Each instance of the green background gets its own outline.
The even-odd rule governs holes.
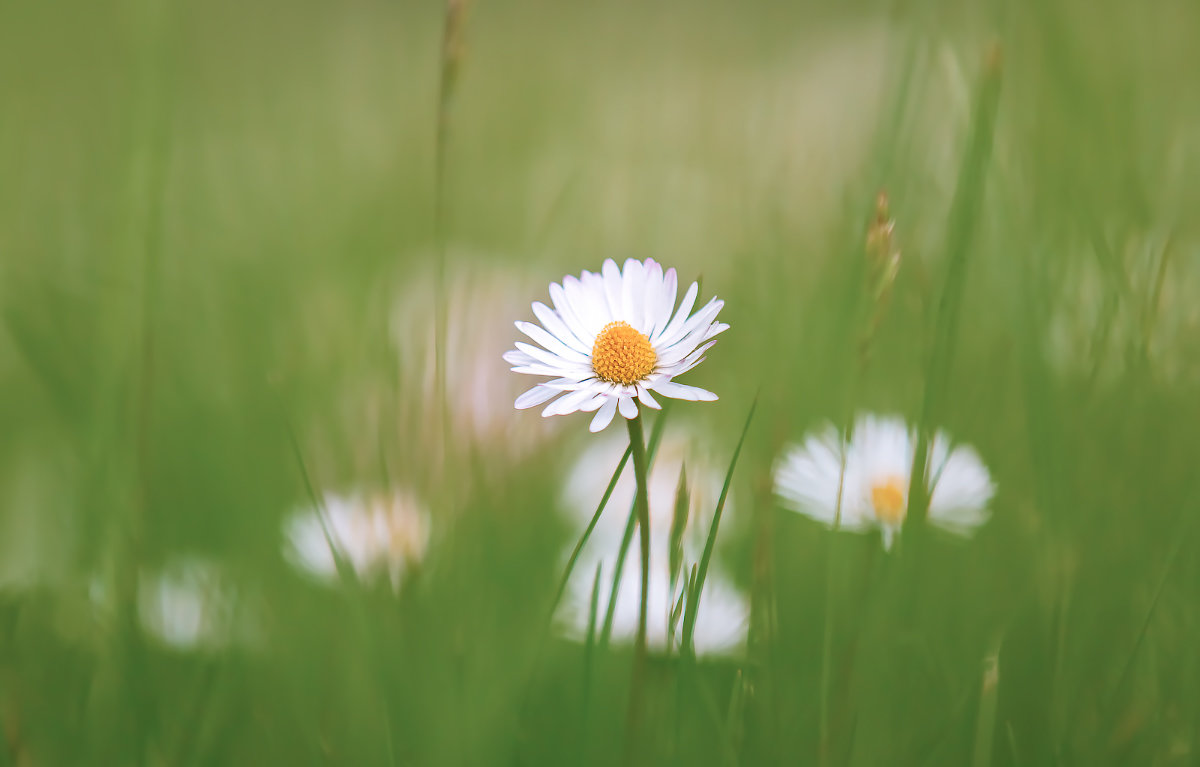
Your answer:
[[[583,414],[545,422],[507,405],[524,384],[497,360],[550,282],[614,259],[654,257],[723,299],[729,329],[687,382],[718,392],[717,404],[676,404],[665,429],[695,428],[724,466],[755,396],[759,402],[732,485],[740,523],[723,528],[717,556],[755,604],[749,646],[691,669],[676,657],[653,657],[636,757],[648,764],[1185,765],[1200,759],[1200,590],[1196,525],[1200,447],[1200,191],[1199,5],[1188,2],[773,3],[481,0],[467,9],[445,101],[439,101],[445,9],[433,1],[51,2],[7,0],[0,16],[0,764],[613,764],[623,760],[631,652],[619,646],[588,651],[545,630],[547,612],[578,522],[560,509],[563,477],[590,439]],[[779,450],[827,420],[843,423],[857,410],[899,413],[976,446],[997,483],[993,520],[969,543],[916,534],[889,557],[874,536],[833,535],[773,501],[770,472]],[[386,585],[327,587],[295,573],[282,554],[281,521],[311,501],[305,477],[319,493],[407,487],[431,509],[433,541],[397,597]],[[139,628],[138,583],[186,556],[219,563],[251,638],[216,649],[173,649]],[[887,190],[901,264],[894,283],[878,301],[864,244],[879,190]],[[446,307],[447,429],[431,376],[438,305]],[[827,738],[820,737],[822,656],[828,605],[831,622]],[[866,358],[860,340],[878,317]]]

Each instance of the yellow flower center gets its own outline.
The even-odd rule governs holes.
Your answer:
[[[907,502],[907,481],[901,477],[893,475],[884,478],[871,486],[871,500],[877,519],[882,523],[894,525],[901,523],[905,517]]]
[[[624,321],[614,321],[605,325],[597,336],[592,351],[592,366],[598,378],[607,382],[630,385],[646,378],[654,369],[657,362],[657,354],[647,337]]]

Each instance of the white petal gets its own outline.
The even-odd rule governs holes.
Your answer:
[[[622,284],[621,307],[622,315],[630,325],[640,332],[644,334],[646,330],[644,319],[644,307],[646,284],[644,268],[642,263],[633,259],[629,259],[625,262],[622,277]]]
[[[657,363],[659,367],[665,369],[677,365],[685,365],[689,359],[699,357],[716,342],[714,339],[689,350],[682,343],[659,354]],[[682,370],[672,375],[682,374]]]
[[[728,324],[718,322],[714,322],[710,327],[708,332],[706,335],[705,340],[712,338],[730,328]]]
[[[654,310],[654,316],[649,322],[651,329],[647,334],[652,340],[658,332],[664,329],[671,318],[677,296],[677,278],[675,268],[667,269],[663,276],[662,287],[655,301]],[[648,305],[648,314],[650,309]]]
[[[527,322],[517,321],[515,325],[517,329],[539,344],[548,351],[563,359],[583,364],[591,364],[590,354],[581,352],[568,346],[564,341],[557,338],[541,326]]]
[[[594,344],[595,332],[589,332],[587,325],[580,314],[579,308],[573,304],[563,286],[556,283],[550,286],[550,295],[555,307],[563,321],[584,346],[590,350],[590,345]],[[564,279],[564,286],[568,283],[569,279]]]
[[[672,377],[677,376],[689,371],[695,367],[706,358],[705,353],[711,346],[714,342],[710,341],[700,347],[691,354],[678,365],[678,369],[672,373]]]
[[[553,389],[539,384],[523,393],[515,400],[515,408],[519,410],[527,409],[542,404],[560,393],[559,390]]]
[[[656,401],[645,387],[638,385],[638,398],[645,406],[655,409],[661,409],[661,405]]]
[[[585,271],[579,279],[569,276],[564,278],[563,287],[570,304],[593,343],[596,336],[600,329],[611,320],[604,293],[602,280],[597,276]]]
[[[792,448],[783,455],[775,471],[775,491],[786,507],[811,518],[829,527],[858,532],[866,531],[873,526],[873,516],[866,516],[860,504],[855,501],[855,488],[858,484],[839,430],[827,424],[822,430],[808,436],[803,444]]]
[[[582,390],[571,391],[548,405],[542,412],[543,417],[548,417],[556,415],[566,415],[577,411],[580,405],[594,397],[594,393],[586,389]]]
[[[638,409],[633,397],[623,396],[618,399],[618,408],[621,415],[628,420],[631,420],[637,416]]]
[[[909,477],[913,460],[914,444],[913,434],[903,419],[893,416],[879,416],[872,414],[865,414],[856,419],[850,446],[850,459],[865,477],[900,477],[905,479]]]
[[[652,259],[647,259],[644,268],[644,278],[645,282],[641,317],[641,321],[644,334],[648,337],[652,336],[659,312],[658,308],[661,302],[663,290],[663,274],[662,267]]]
[[[605,260],[602,269],[604,292],[610,314],[613,320],[625,319],[622,303],[622,275],[620,269],[614,260],[610,258]]]
[[[686,292],[680,305],[673,318],[651,340],[655,347],[659,347],[661,339],[670,336],[674,336],[686,321],[697,296],[698,290],[698,283],[693,282]]]
[[[960,445],[951,450],[946,447],[950,441],[942,434],[937,434],[931,447],[931,457],[935,462],[932,490],[930,495],[929,522],[958,535],[967,536],[990,518],[990,512],[986,508],[995,492],[995,487],[986,468],[976,452],[968,445]]]
[[[887,551],[890,551],[893,545],[894,540],[898,532],[897,528],[891,525],[882,525],[880,528],[882,539],[883,548]]]
[[[569,327],[559,313],[540,302],[535,302],[531,305],[535,315],[545,328],[557,338],[574,350],[590,355],[591,348],[577,336],[574,330]]]
[[[674,330],[664,333],[657,343],[655,349],[667,349],[677,344],[685,346],[689,345],[693,347],[701,342],[710,325],[723,306],[724,302],[714,298],[680,327]]]
[[[566,371],[570,371],[582,369],[586,370],[589,366],[574,359],[566,359],[547,350],[519,341],[515,344],[520,351],[524,352],[541,364]]]
[[[605,400],[597,411],[589,427],[589,431],[596,433],[607,427],[611,422],[616,412],[617,406],[617,399],[610,397]]]
[[[550,381],[542,382],[538,385],[559,391],[573,391],[583,389],[594,389],[596,379],[592,376],[570,376],[556,378]]]
[[[528,355],[518,350],[509,350],[502,355],[502,359],[512,365],[517,365],[515,366],[534,364],[536,361]]]
[[[588,374],[587,371],[581,370],[574,371],[535,363],[529,365],[515,366],[510,369],[513,372],[524,374],[556,377],[571,376],[576,375],[581,379],[586,378]]]
[[[608,398],[608,395],[592,391],[593,397],[591,400],[586,401],[579,406],[579,410],[582,412],[592,412],[598,410]]]
[[[677,383],[673,381],[665,381],[650,388],[662,395],[667,397],[692,401],[714,401],[718,399],[717,395],[704,389]]]

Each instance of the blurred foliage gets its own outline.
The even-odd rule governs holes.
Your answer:
[[[655,257],[724,299],[730,329],[689,381],[720,393],[716,405],[678,405],[671,417],[713,436],[709,451],[729,456],[756,391],[761,401],[733,485],[744,526],[723,528],[718,555],[755,605],[745,651],[689,666],[673,656],[652,659],[640,757],[645,763],[740,764],[1194,764],[1200,751],[1200,582],[1197,552],[1200,350],[1198,197],[1200,6],[1184,2],[858,3],[838,5],[702,2],[572,4],[517,0],[472,3],[447,138],[445,243],[435,240],[435,141],[443,8],[432,2],[7,2],[0,14],[0,498],[0,764],[610,764],[622,760],[631,653],[619,646],[595,652],[548,632],[547,614],[576,525],[562,510],[562,480],[588,440],[583,415],[549,425],[508,405],[521,385],[498,358],[549,283],[613,257]],[[922,536],[893,556],[872,537],[833,535],[775,505],[769,475],[779,449],[819,423],[865,409],[923,417],[935,348],[947,357],[933,408],[939,426],[978,448],[998,484],[993,521],[969,543]],[[298,574],[283,557],[282,520],[324,493],[406,486],[431,508],[434,539],[398,595],[385,584],[319,584]],[[223,609],[245,625],[213,645],[171,646],[146,627],[146,585],[182,559],[220,568]],[[438,253],[445,249],[449,279],[448,410],[488,422],[439,431],[430,376]],[[881,306],[865,243],[880,190],[887,190],[899,268]],[[829,739],[818,732],[826,593],[834,600]],[[990,77],[999,88],[996,109],[978,108]],[[878,321],[867,356],[862,355],[864,320]],[[995,135],[985,151],[969,141],[980,128]],[[959,309],[940,312],[949,285]]]

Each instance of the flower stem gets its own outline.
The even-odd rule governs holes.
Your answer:
[[[843,447],[833,529],[827,556],[826,569],[826,586],[820,687],[818,760],[821,765],[829,764],[830,750],[829,713],[833,662],[832,651],[834,629],[835,567],[834,545],[836,541],[836,534],[841,525],[843,494],[845,479],[845,455]],[[845,432],[842,436],[843,445],[849,442],[849,434]]]
[[[641,560],[641,585],[638,627],[636,636],[634,664],[629,706],[626,749],[632,754],[640,721],[642,688],[647,656],[647,634],[650,540],[647,474],[647,458],[641,412],[637,416],[627,421],[636,483],[635,510],[638,522]]]

